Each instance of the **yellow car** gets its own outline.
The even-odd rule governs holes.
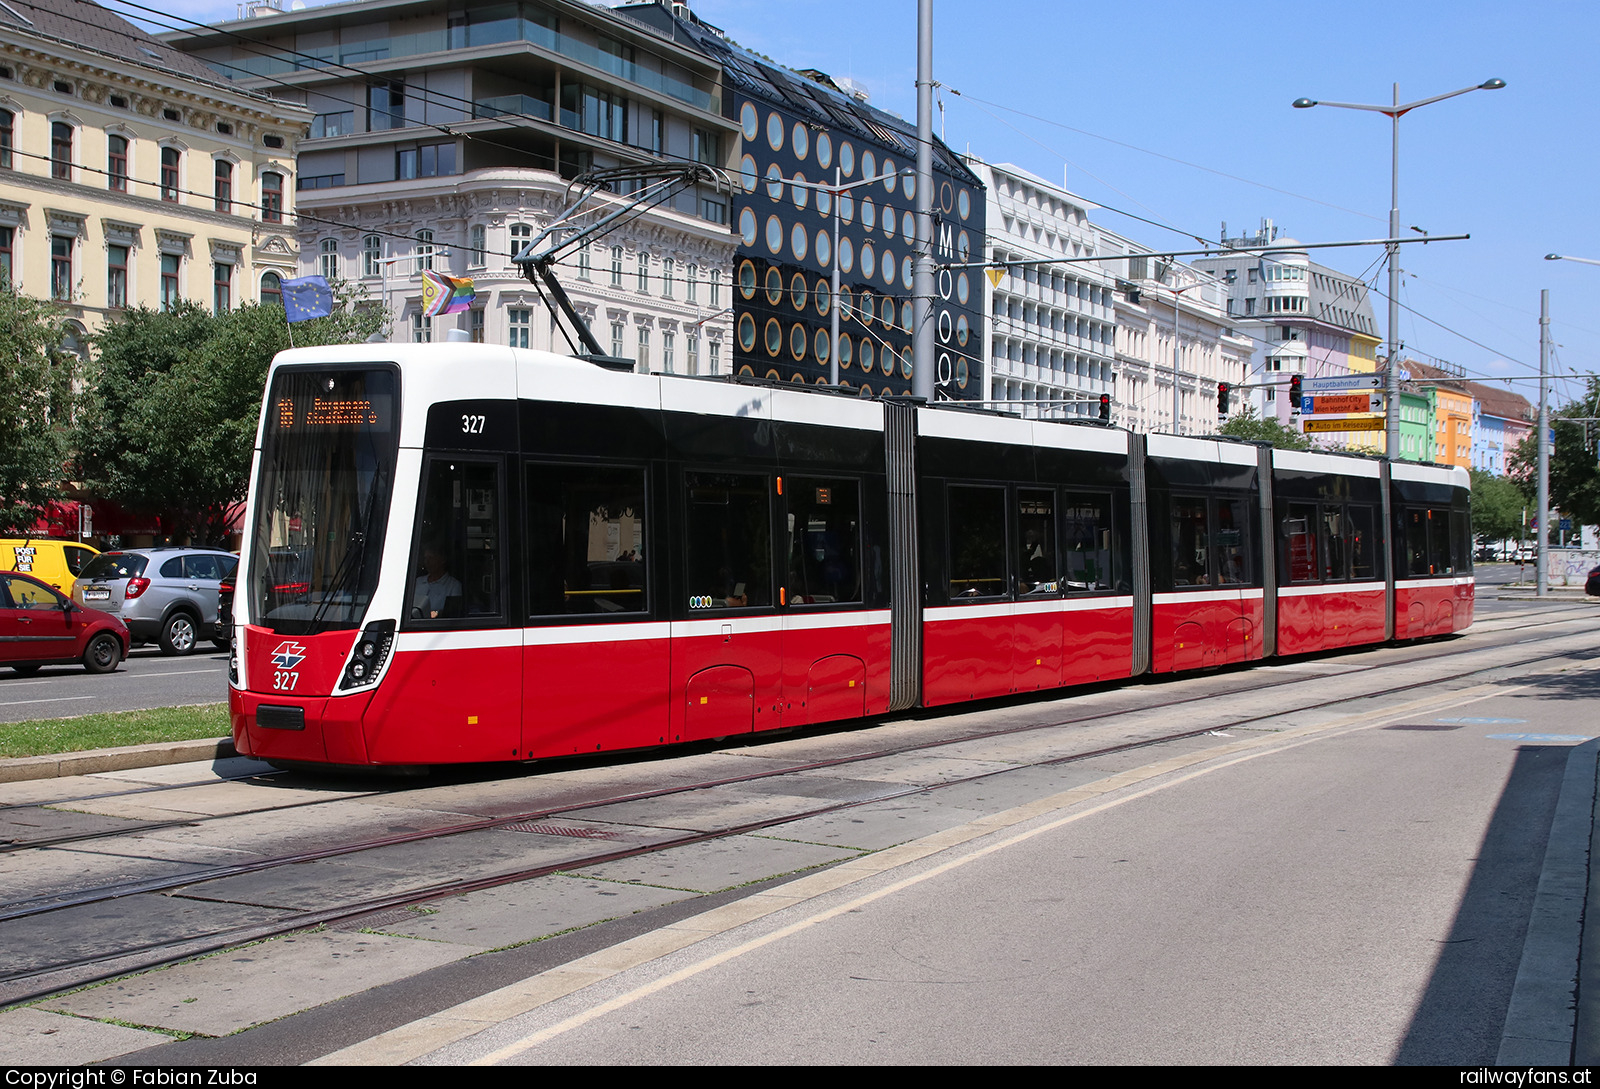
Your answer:
[[[69,540],[54,538],[36,537],[0,539],[0,571],[14,571],[29,574],[47,583],[67,595],[71,594],[74,580],[87,562],[99,553],[97,549]]]

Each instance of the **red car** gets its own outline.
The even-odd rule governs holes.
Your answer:
[[[20,673],[31,674],[44,665],[81,662],[89,673],[109,673],[126,657],[130,642],[129,631],[120,619],[105,612],[81,606],[40,580],[22,573],[0,572],[0,663]]]

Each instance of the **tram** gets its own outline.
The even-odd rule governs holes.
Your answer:
[[[413,765],[524,760],[675,744],[1157,673],[1177,672],[1463,630],[1474,615],[1467,478],[1463,470],[1014,417],[767,383],[624,373],[548,353],[472,344],[308,348],[281,353],[269,373],[251,478],[229,667],[231,725],[239,752],[286,764]]]

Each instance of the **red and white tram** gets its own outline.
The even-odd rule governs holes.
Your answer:
[[[1122,678],[1457,631],[1472,621],[1467,475],[1465,471],[1016,418],[901,400],[872,401],[797,387],[616,372],[546,353],[456,343],[304,349],[281,354],[270,370],[252,477],[235,616],[230,709],[238,749],[272,761],[371,766],[506,761],[668,744]]]

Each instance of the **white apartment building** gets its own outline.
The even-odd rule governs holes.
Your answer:
[[[965,162],[981,177],[987,191],[985,259],[996,267],[1017,261],[1041,261],[1038,265],[1009,265],[997,284],[983,277],[984,308],[991,318],[983,362],[989,400],[1018,403],[1023,416],[1046,418],[1097,415],[1100,394],[1113,394],[1115,353],[1114,277],[1101,262],[1045,263],[1097,255],[1101,230],[1088,221],[1088,204],[1067,190],[1011,164],[990,164],[968,155]]]
[[[162,36],[237,84],[307,106],[313,115],[309,137],[301,142],[297,178],[301,270],[357,283],[388,308],[396,341],[442,338],[446,328],[466,329],[474,340],[570,351],[537,294],[509,258],[566,205],[568,180],[590,168],[696,162],[728,170],[735,150],[737,124],[722,115],[722,71],[714,61],[635,18],[577,0],[536,0],[514,5],[455,6],[440,0],[366,0],[284,11],[276,0],[261,0],[246,19]],[[727,374],[731,360],[730,284],[735,239],[728,227],[728,193],[703,184],[624,224],[558,266],[557,275],[603,348],[648,370]],[[471,310],[431,321],[420,315],[421,270],[473,277],[477,298]]]
[[[1195,259],[1194,266],[1222,279],[1227,292],[1226,307],[1232,325],[1253,339],[1251,402],[1262,414],[1288,424],[1296,407],[1289,404],[1287,389],[1292,374],[1307,378],[1337,377],[1352,373],[1374,373],[1379,336],[1367,285],[1358,279],[1312,261],[1305,249],[1293,239],[1281,234],[1270,219],[1263,219],[1257,233],[1228,239],[1225,224],[1222,246],[1236,252]],[[1381,433],[1352,432],[1322,441],[1372,450],[1381,445]]]
[[[1236,388],[1245,382],[1253,341],[1237,333],[1226,313],[1224,285],[1216,277],[1171,259],[1148,256],[1151,249],[1101,228],[1101,251],[1108,255],[1125,255],[1115,289],[1115,354],[1117,379],[1112,421],[1137,431],[1208,435],[1218,429],[1218,387],[1222,381]],[[1174,411],[1174,372],[1177,377],[1178,405]],[[1238,407],[1241,399],[1234,394],[1231,406]]]

